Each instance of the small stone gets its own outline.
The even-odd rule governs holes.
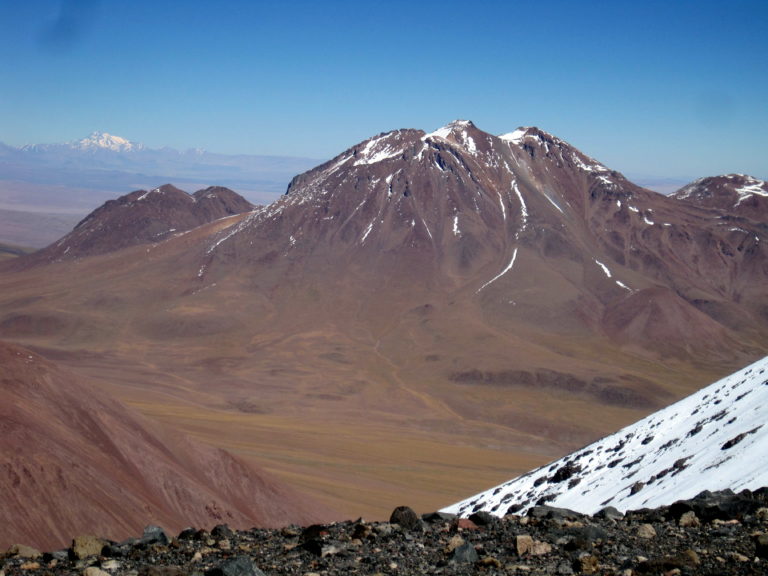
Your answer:
[[[529,552],[532,547],[533,543],[533,538],[529,535],[522,534],[524,535],[517,535],[515,538],[515,549],[518,555],[521,556]]]
[[[227,561],[209,570],[204,574],[207,576],[267,576],[260,569],[256,567],[249,557],[241,556]]]
[[[445,549],[445,553],[450,553],[465,543],[465,540],[460,536],[454,535],[449,541]]]
[[[456,514],[447,513],[438,511],[438,512],[427,513],[422,515],[422,520],[431,524],[436,523],[447,522],[451,522],[456,518]]]
[[[499,569],[502,567],[502,563],[496,558],[491,556],[485,556],[478,561],[477,564],[482,567],[491,567]]]
[[[194,562],[198,562],[202,561],[203,557],[202,553],[200,551],[196,551],[193,556],[191,561]]]
[[[370,538],[373,532],[372,528],[369,524],[363,523],[356,524],[352,533],[352,538],[361,540],[365,539]]]
[[[7,556],[12,557],[28,558],[33,560],[39,558],[42,554],[40,551],[32,547],[20,544],[17,544],[10,547],[7,552]]]
[[[453,560],[458,563],[464,563],[471,564],[477,562],[478,558],[477,550],[468,542],[465,542],[453,551]]]
[[[602,509],[595,514],[595,517],[599,519],[606,519],[616,521],[623,520],[624,514],[614,507],[609,506]]]
[[[457,530],[468,530],[473,531],[478,529],[478,525],[470,519],[466,518],[460,518],[456,520],[455,526]]]
[[[544,555],[548,554],[552,552],[552,547],[550,543],[539,541],[534,541],[529,553],[534,556]]]
[[[517,535],[515,538],[515,549],[518,555],[521,556],[527,554],[535,556],[547,554],[552,551],[552,546],[548,543],[535,540],[529,535]]]
[[[223,540],[233,538],[234,534],[227,524],[221,524],[214,527],[211,531],[211,536],[216,539]]]
[[[151,565],[143,567],[138,573],[138,576],[185,576],[185,572],[178,566],[171,566]]]
[[[107,571],[115,571],[119,569],[121,565],[119,561],[112,559],[113,560],[108,560],[101,563],[101,568]]]
[[[764,507],[763,507],[756,509],[755,515],[758,520],[762,522],[768,522],[768,508]]]
[[[83,572],[83,576],[110,576],[109,573],[95,566],[87,567]]]
[[[324,558],[325,557],[340,554],[343,550],[343,548],[334,544],[328,544],[322,546],[320,552],[320,556]]]
[[[764,533],[760,533],[753,536],[753,538],[756,547],[755,552],[756,556],[760,558],[768,558],[768,534]]]
[[[672,556],[666,556],[663,560],[662,565],[672,568],[692,568],[700,565],[701,561],[697,552],[691,549],[688,549]]]
[[[574,569],[581,574],[593,574],[597,572],[599,565],[598,558],[593,555],[585,555],[578,557],[574,563]]]
[[[701,564],[701,560],[699,554],[695,550],[689,549],[682,552],[681,556],[687,559],[689,566],[697,566]]]
[[[224,550],[226,551],[231,550],[231,545],[230,541],[226,539],[221,539],[223,540],[219,540],[216,544],[217,546],[220,550]]]
[[[26,571],[32,570],[36,570],[40,569],[40,563],[35,561],[29,561],[22,564],[21,563],[20,569]]]
[[[473,522],[477,526],[489,526],[498,523],[498,518],[486,511],[481,511],[471,514],[468,519]]]
[[[100,555],[103,549],[108,543],[107,541],[92,535],[85,535],[74,538],[70,551],[72,555],[75,559],[81,560],[91,556],[96,556]]]
[[[656,531],[652,525],[648,524],[641,524],[638,528],[636,533],[637,537],[645,539],[651,539],[656,537],[657,535]]]
[[[701,523],[694,511],[689,511],[682,514],[677,524],[681,527],[699,527]]]
[[[158,544],[166,547],[169,544],[169,540],[165,532],[160,526],[150,525],[144,528],[142,537],[138,541],[139,544],[149,546],[149,545]]]
[[[735,552],[733,552],[730,557],[739,562],[749,562],[749,558],[739,553]]]

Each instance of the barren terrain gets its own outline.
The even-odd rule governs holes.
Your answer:
[[[764,184],[748,184],[758,192],[742,203],[740,180],[727,178],[722,189],[734,211],[703,204],[696,194],[671,199],[638,187],[550,134],[526,128],[497,138],[466,122],[456,122],[431,134],[411,129],[378,135],[294,180],[285,196],[271,205],[181,230],[143,209],[161,195],[134,193],[97,211],[100,215],[40,254],[0,264],[0,338],[23,345],[95,382],[107,393],[154,420],[256,463],[347,517],[384,518],[395,505],[416,503],[420,509],[437,509],[567,453],[636,420],[763,356],[767,341]]]

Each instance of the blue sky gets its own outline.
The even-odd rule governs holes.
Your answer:
[[[100,129],[153,147],[204,148],[213,152],[286,155],[325,159],[378,132],[405,127],[433,130],[456,118],[471,119],[482,130],[498,134],[534,124],[568,141],[611,167],[632,176],[688,178],[734,171],[768,178],[768,4],[765,0],[525,1],[236,1],[0,0],[0,141],[13,145],[74,140]]]

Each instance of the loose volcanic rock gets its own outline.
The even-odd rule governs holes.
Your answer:
[[[607,576],[672,575],[755,575],[768,573],[768,535],[756,515],[744,516],[738,511],[745,502],[758,506],[764,494],[745,492],[739,494],[723,493],[706,496],[719,498],[724,508],[733,510],[734,516],[681,524],[668,507],[632,512],[615,520],[598,514],[567,521],[559,517],[509,516],[473,530],[459,530],[454,518],[429,515],[430,521],[421,523],[417,532],[389,522],[365,522],[361,520],[298,528],[234,530],[218,526],[211,531],[186,529],[166,544],[146,542],[150,534],[160,535],[159,529],[147,528],[142,536],[112,546],[124,551],[118,559],[92,553],[100,538],[76,538],[81,557],[61,552],[45,553],[35,560],[17,555],[24,549],[18,546],[0,559],[0,576],[262,576],[325,576],[391,574],[402,576],[432,575],[453,576],[520,574],[545,576],[579,574],[599,574]],[[230,544],[227,549],[216,545],[225,539]],[[644,532],[656,534],[650,538],[639,537]],[[730,506],[729,501],[738,502],[740,506]],[[86,541],[95,545],[85,548]]]

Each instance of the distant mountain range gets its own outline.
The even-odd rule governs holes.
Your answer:
[[[73,142],[57,144],[35,144],[14,148],[0,143],[0,242],[40,248],[59,238],[95,207],[127,191],[153,188],[165,182],[173,182],[178,186],[196,190],[218,185],[236,189],[254,204],[268,204],[284,192],[292,177],[316,164],[316,160],[292,157],[216,154],[197,149],[180,151],[171,148],[153,149],[121,137],[101,132],[94,132],[90,136]]]
[[[118,193],[128,190],[154,187],[163,182],[173,181],[180,186],[198,189],[216,184],[236,189],[257,204],[270,202],[283,192],[292,177],[316,164],[316,160],[292,157],[218,154],[198,149],[180,151],[170,148],[153,149],[121,137],[102,132],[94,132],[90,136],[73,142],[57,144],[37,144],[15,147],[0,144],[0,207],[48,207],[54,209],[78,208],[87,212]]]

